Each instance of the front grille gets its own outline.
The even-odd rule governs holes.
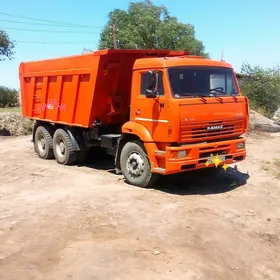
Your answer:
[[[241,135],[243,128],[243,123],[244,121],[242,117],[237,119],[229,119],[220,121],[208,122],[185,122],[181,123],[181,142],[204,141],[221,138],[225,138],[226,136],[230,136]],[[213,126],[217,128],[216,130],[209,130],[206,128],[210,126],[213,127]],[[219,127],[221,125],[223,126],[220,130]]]
[[[222,125],[224,126],[223,127],[223,128],[210,131],[207,130],[207,127],[193,128],[192,131],[192,138],[194,139],[198,138],[205,137],[219,136],[226,135],[234,133],[234,125],[232,124],[224,125],[222,124],[224,123],[220,122],[218,123],[212,123],[208,126],[217,126]]]

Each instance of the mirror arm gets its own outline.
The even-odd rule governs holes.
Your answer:
[[[149,73],[151,76],[153,80],[153,84],[154,88],[152,89],[147,89],[146,92],[146,97],[149,98],[156,98],[158,95],[158,81],[159,73],[154,70],[150,70]]]

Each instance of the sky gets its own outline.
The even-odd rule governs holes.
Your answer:
[[[6,1],[2,0],[0,14],[0,29],[5,30],[11,39],[16,41],[14,60],[10,61],[0,62],[0,85],[19,89],[18,69],[20,62],[52,58],[79,54],[86,48],[96,50],[100,34],[108,19],[108,13],[117,8],[126,10],[130,2],[136,2],[127,0],[117,0],[98,1],[88,0],[79,1],[53,0],[45,1],[25,0],[14,0]],[[244,62],[265,67],[272,67],[280,63],[280,0],[270,0],[266,1],[256,0],[210,0],[193,1],[187,0],[152,0],[155,5],[163,5],[168,8],[170,15],[177,17],[180,22],[194,24],[197,39],[204,43],[205,51],[209,53],[212,59],[221,59],[222,51],[224,60],[230,63],[238,73]],[[67,23],[86,26],[89,28],[63,27],[61,23]],[[29,20],[23,17],[39,19],[44,21]],[[54,21],[59,23],[48,22],[46,21]],[[45,30],[39,32],[33,30]]]

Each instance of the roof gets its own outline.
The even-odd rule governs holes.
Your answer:
[[[142,49],[105,49],[103,50],[99,50],[92,52],[96,55],[116,54],[131,54],[144,55],[148,57],[155,57],[176,56],[189,55],[189,51],[185,50],[186,51],[180,51],[162,50]]]
[[[186,55],[186,56],[171,57],[149,58],[145,58],[139,59],[135,62],[134,67],[134,69],[141,69],[146,68],[150,66],[152,68],[161,68],[179,66],[210,66],[221,67],[232,68],[231,64],[222,61],[207,59],[200,57],[190,56]]]

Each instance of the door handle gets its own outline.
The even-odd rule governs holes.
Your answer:
[[[140,115],[141,112],[138,108],[135,112],[136,115]]]

